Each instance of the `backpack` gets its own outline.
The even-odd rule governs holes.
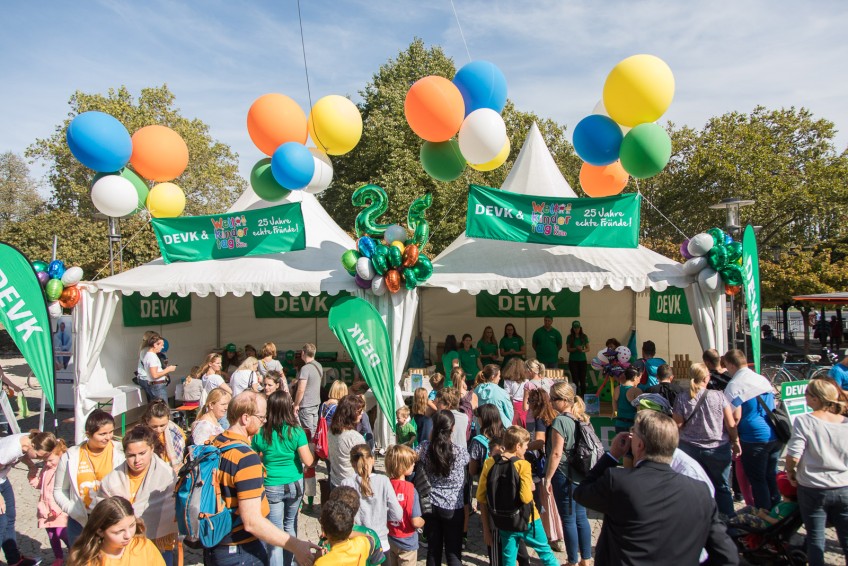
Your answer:
[[[315,435],[313,440],[315,445],[315,456],[321,459],[327,460],[329,458],[328,435],[328,430],[327,417],[329,411],[326,413],[319,414],[319,416]]]
[[[242,519],[233,517],[234,511],[226,506],[221,493],[219,468],[222,455],[233,448],[246,445],[239,442],[233,442],[218,448],[210,443],[193,446],[189,449],[189,455],[179,472],[175,488],[176,516],[179,534],[185,537],[186,545],[192,548],[212,548],[231,532],[233,526],[239,524]]]
[[[485,435],[481,434],[473,437],[472,440],[476,440],[486,449],[485,455],[483,461],[489,457],[489,439]]]
[[[576,472],[577,478],[585,478],[603,455],[605,451],[604,447],[594,430],[590,422],[586,422],[577,419],[570,415],[566,415],[575,422],[574,441],[571,449],[567,450],[565,456],[568,466],[569,471]]]
[[[533,507],[533,502],[522,504],[520,497],[520,477],[515,467],[516,457],[507,459],[499,455],[494,457],[494,465],[490,468],[487,480],[486,495],[488,510],[494,524],[499,529],[511,532],[526,532]]]

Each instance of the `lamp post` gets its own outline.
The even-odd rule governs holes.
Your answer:
[[[92,215],[96,220],[104,220],[107,222],[109,251],[110,261],[109,259],[110,275],[115,275],[115,246],[117,243],[118,249],[118,259],[120,268],[122,271],[122,254],[120,246],[122,236],[120,231],[118,218],[108,216],[99,212]]]

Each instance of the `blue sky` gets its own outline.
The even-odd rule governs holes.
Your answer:
[[[663,119],[700,128],[709,117],[732,111],[750,112],[758,103],[770,107],[804,106],[837,124],[839,151],[848,143],[848,46],[848,2],[747,1],[723,2],[642,1],[505,1],[453,0],[472,59],[491,60],[503,70],[509,84],[509,96],[519,108],[565,123],[570,130],[599,101],[605,77],[616,62],[632,54],[651,53],[667,61],[676,76],[675,100]],[[230,145],[240,155],[240,169],[245,176],[260,155],[249,139],[245,124],[247,110],[254,99],[267,92],[281,92],[293,98],[309,111],[296,0],[82,1],[7,0],[3,4],[4,32],[0,37],[0,150],[21,153],[37,138],[47,137],[68,113],[67,101],[74,91],[99,92],[125,84],[136,96],[143,87],[168,83],[184,116],[199,118],[210,125],[212,136]],[[380,66],[406,48],[416,35],[430,45],[440,45],[459,67],[469,61],[449,0],[341,0],[301,0],[307,60],[313,101],[327,94],[357,95]]]

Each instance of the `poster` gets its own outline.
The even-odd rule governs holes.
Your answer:
[[[789,381],[781,384],[780,398],[786,409],[790,419],[793,424],[797,416],[812,412],[812,408],[807,405],[805,397],[805,392],[810,380],[802,381]]]
[[[676,287],[670,287],[663,291],[650,290],[650,301],[649,320],[667,323],[676,324],[691,325],[692,321],[687,302],[684,289]]]
[[[580,315],[580,294],[566,289],[556,293],[546,290],[542,290],[535,294],[525,290],[515,294],[503,291],[496,295],[483,291],[475,296],[477,317],[537,318],[541,318],[545,316],[573,318]]]
[[[133,294],[122,297],[122,304],[123,326],[128,327],[157,326],[191,321],[192,301],[191,296],[181,297],[172,293],[166,297],[153,292],[149,297],[145,297],[138,293]]]

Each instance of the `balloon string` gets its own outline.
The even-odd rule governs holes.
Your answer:
[[[152,220],[152,215],[139,230],[134,233],[118,251],[119,256],[139,234],[150,224]],[[100,275],[111,264],[108,261],[97,273],[90,281],[95,281]]]
[[[685,239],[690,238],[659,209],[648,199],[646,195],[640,191],[638,192],[643,198],[648,205],[652,208],[664,219]],[[638,183],[637,185],[637,191],[638,189]]]
[[[306,58],[305,44],[302,20],[300,0],[298,0],[297,3],[299,24],[300,28],[301,42],[306,81],[309,103],[310,112],[311,112],[312,106],[311,91],[308,72],[307,57]]]
[[[470,63],[472,60],[468,46],[466,41],[464,35],[456,9],[453,0],[450,0],[453,11],[462,40],[466,50],[468,57]]]
[[[450,206],[443,216],[431,231],[431,234],[435,234],[438,229],[443,222],[452,211],[455,206],[461,199],[465,198],[465,193],[458,190],[456,199],[452,202]],[[423,251],[423,246],[422,248],[418,251]],[[430,242],[428,239],[428,246]]]

